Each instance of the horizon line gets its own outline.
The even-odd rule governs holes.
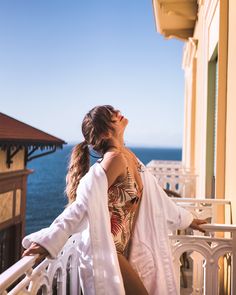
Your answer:
[[[182,146],[166,146],[162,145],[164,146],[150,145],[145,145],[133,144],[129,144],[131,145],[127,145],[127,147],[132,148],[151,148],[149,149],[155,148],[170,149],[182,149]],[[79,144],[79,142],[67,142],[67,144],[65,145],[69,146]]]

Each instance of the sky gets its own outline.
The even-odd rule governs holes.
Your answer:
[[[183,134],[184,102],[184,74],[181,66],[182,62],[182,54],[184,43],[177,40],[167,40],[156,31],[154,17],[151,0],[66,0],[0,0],[0,111],[8,115],[60,138],[69,143],[79,142],[83,140],[81,132],[81,123],[84,116],[95,105],[110,104],[119,109],[130,120],[125,135],[125,141],[128,146],[159,147],[181,147]]]

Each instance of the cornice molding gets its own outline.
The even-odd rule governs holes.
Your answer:
[[[167,38],[176,38],[184,41],[188,40],[188,38],[193,36],[194,29],[195,25],[198,15],[198,5],[197,0],[153,0],[153,9],[155,20],[156,28],[159,33],[163,35]]]

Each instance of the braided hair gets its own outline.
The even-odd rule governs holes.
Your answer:
[[[79,183],[82,177],[88,172],[90,165],[90,159],[89,146],[93,147],[93,150],[100,154],[101,158],[105,153],[111,146],[108,139],[106,139],[106,135],[110,132],[114,131],[114,128],[112,126],[113,121],[112,118],[114,114],[119,112],[109,105],[105,105],[103,106],[96,106],[86,114],[83,120],[82,125],[82,133],[85,139],[84,141],[74,147],[72,151],[69,163],[68,170],[66,178],[66,187],[65,191],[68,198],[68,202],[71,203],[76,200],[76,191]]]

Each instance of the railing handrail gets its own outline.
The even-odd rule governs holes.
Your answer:
[[[205,231],[210,232],[236,232],[236,225],[232,224],[233,225],[229,224],[202,224],[201,226]]]
[[[169,235],[169,239],[172,240],[182,240],[186,241],[187,240],[201,241],[214,242],[223,242],[227,241],[231,242],[232,240],[232,238],[222,238],[209,236],[193,235]]]
[[[154,167],[146,167],[151,171],[152,169],[152,173],[154,171],[157,175],[161,176],[165,176],[167,177],[172,176],[176,176],[184,178],[197,178],[198,176],[197,174],[190,172],[188,172],[184,170],[176,170],[178,171],[170,170],[161,170],[157,169]]]
[[[51,260],[52,259],[46,258],[44,259],[43,259],[37,267],[29,269],[28,272],[25,273],[27,274],[11,291],[7,294],[12,295],[17,295],[21,293],[22,289],[28,286],[31,281],[38,277],[39,273],[41,273],[49,264]],[[37,256],[33,255],[34,259],[36,260]]]
[[[33,255],[35,256],[27,256],[23,257],[18,261],[1,274],[0,275],[0,294],[13,283],[21,276],[25,273],[30,269],[32,268],[35,263],[36,258],[37,260],[38,255]]]
[[[177,164],[182,166],[183,164],[184,163],[180,160],[151,160],[151,161],[147,163],[147,165],[155,163],[166,164],[166,163],[169,164]]]
[[[177,198],[171,197],[171,199],[175,202],[180,203],[178,202],[185,203],[203,203],[212,204],[210,203],[215,204],[229,204],[230,206],[231,202],[232,201],[225,199],[202,199],[195,197],[197,198]]]

